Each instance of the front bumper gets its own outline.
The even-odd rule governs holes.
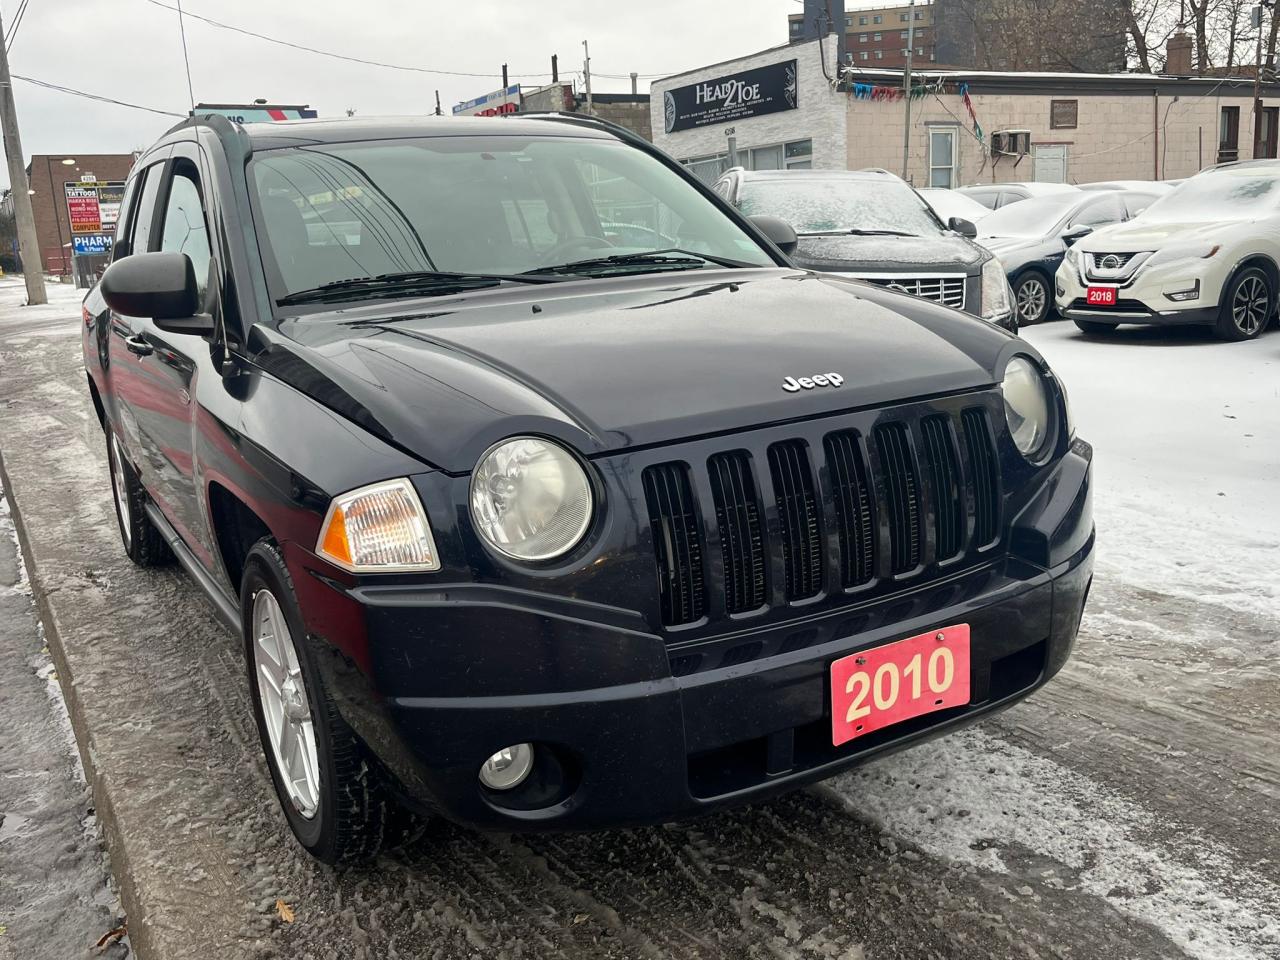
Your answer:
[[[1202,261],[1176,261],[1165,265],[1139,268],[1135,276],[1125,279],[1090,279],[1082,276],[1069,258],[1060,266],[1055,279],[1055,303],[1060,313],[1067,318],[1100,322],[1161,325],[1206,325],[1216,323],[1218,316],[1222,281],[1205,268]],[[1087,304],[1086,294],[1088,286],[1115,287],[1117,299],[1115,306],[1096,306]],[[1173,294],[1184,298],[1175,300]]]
[[[327,593],[331,623],[310,625],[314,635],[342,626],[367,632],[366,654],[355,658],[313,635],[344,716],[390,772],[408,804],[468,825],[501,830],[570,829],[625,826],[667,821],[761,799],[832,775],[861,762],[960,727],[1026,697],[1060,670],[1072,648],[1092,577],[1091,448],[1078,439],[1014,522],[1010,553],[876,600],[807,613],[800,607],[789,621],[671,646],[612,608],[480,584],[345,586],[320,576],[300,547],[290,552],[295,582],[303,591]],[[959,622],[971,625],[971,703],[887,728],[837,748],[831,744],[829,665],[847,654]],[[483,759],[506,745],[533,741],[539,760],[529,780],[508,795],[485,791],[476,778]],[[303,598],[303,608],[315,609],[316,596]]]

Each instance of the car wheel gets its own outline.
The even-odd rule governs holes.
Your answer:
[[[135,564],[145,567],[164,565],[172,561],[173,555],[164,538],[151,522],[146,513],[147,496],[125,456],[115,433],[109,426],[106,431],[107,456],[114,504],[118,527],[126,554]]]
[[[1105,322],[1077,319],[1073,322],[1085,334],[1093,336],[1099,336],[1109,334],[1115,331],[1117,324]]]
[[[273,542],[264,538],[250,550],[241,587],[241,612],[251,699],[267,763],[282,808],[297,840],[314,858],[331,865],[355,864],[373,858],[401,816],[385,786],[380,767],[342,718],[326,686],[307,638],[292,582],[280,552]]]
[[[1274,292],[1272,282],[1264,271],[1255,267],[1249,267],[1236,274],[1226,286],[1220,305],[1220,313],[1215,329],[1219,338],[1230,341],[1240,341],[1254,339],[1265,329],[1275,308]]]
[[[1035,324],[1043,321],[1048,315],[1050,304],[1048,282],[1042,274],[1034,270],[1028,270],[1018,275],[1012,286],[1014,292],[1015,302],[1019,325]]]

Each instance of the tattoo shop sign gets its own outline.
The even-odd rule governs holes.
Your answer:
[[[664,95],[665,129],[668,133],[699,127],[725,123],[797,108],[797,61],[793,59],[669,90]]]

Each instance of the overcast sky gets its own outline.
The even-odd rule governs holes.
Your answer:
[[[324,116],[340,116],[350,107],[363,116],[430,113],[437,88],[446,115],[453,104],[500,87],[501,63],[508,62],[512,83],[547,83],[551,57],[558,53],[562,79],[582,70],[582,40],[590,41],[594,91],[628,91],[629,79],[610,79],[602,75],[668,74],[735,57],[786,41],[786,14],[802,10],[797,0],[640,0],[628,3],[573,0],[451,0],[183,0],[184,10],[292,42],[367,59],[445,71],[487,74],[473,77],[415,73],[344,62],[270,43],[187,18],[187,41],[196,101],[248,103],[260,96],[278,103],[308,103]],[[31,0],[11,49],[11,72],[175,113],[189,108],[177,13],[143,0]],[[124,152],[147,146],[177,119],[92,101],[14,80],[25,155]],[[7,31],[21,0],[0,0]]]

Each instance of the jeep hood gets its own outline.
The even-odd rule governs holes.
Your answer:
[[[446,472],[467,473],[487,447],[510,435],[529,433],[558,437],[588,456],[990,385],[999,358],[1015,341],[990,325],[919,300],[861,283],[785,269],[712,270],[492,289],[456,296],[383,302],[293,317],[252,328],[249,346],[264,369],[380,436]],[[784,391],[784,380],[829,373],[843,376],[843,385]]]

